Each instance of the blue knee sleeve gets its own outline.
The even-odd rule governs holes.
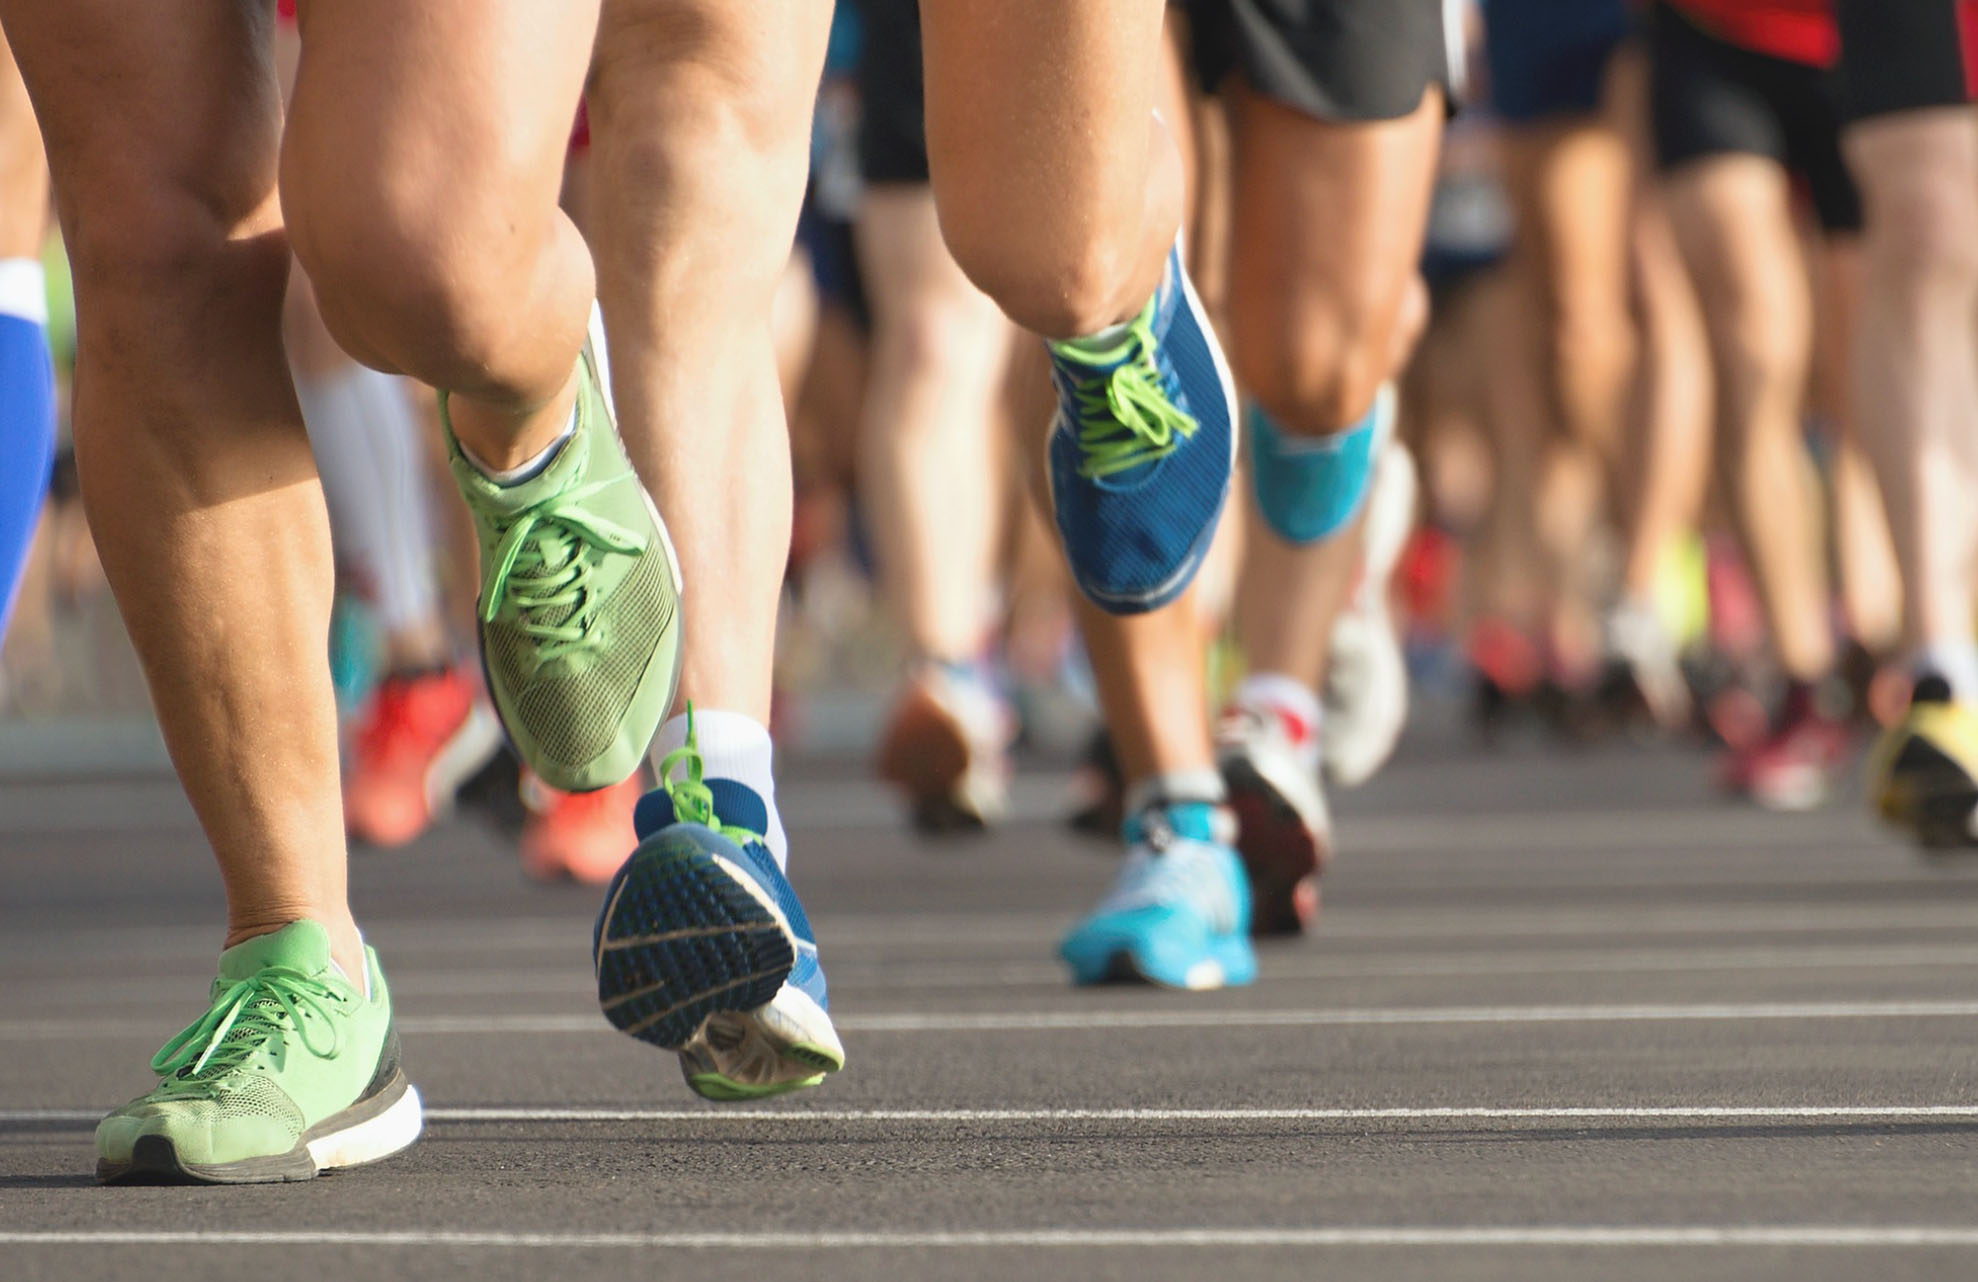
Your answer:
[[[55,440],[55,418],[53,374],[44,326],[26,318],[0,313],[0,633],[5,627],[51,473]]]
[[[1364,508],[1380,446],[1391,432],[1395,409],[1393,388],[1384,386],[1366,417],[1346,431],[1325,437],[1291,436],[1281,432],[1261,410],[1253,408],[1250,417],[1252,483],[1261,514],[1274,533],[1291,544],[1308,545],[1332,537],[1348,527]]]

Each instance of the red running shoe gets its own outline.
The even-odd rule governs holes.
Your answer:
[[[525,770],[520,791],[529,814],[519,842],[523,871],[531,878],[543,882],[572,881],[584,884],[603,884],[610,881],[638,845],[633,819],[635,806],[645,790],[643,770],[617,785],[589,793],[569,793],[555,790]]]
[[[1723,760],[1721,783],[1727,791],[1748,796],[1768,810],[1807,811],[1826,803],[1848,763],[1853,748],[1853,734],[1847,719],[1824,711],[1813,687],[1797,683],[1790,688],[1779,717],[1770,733],[1747,748],[1728,750]]]
[[[357,721],[342,794],[347,832],[355,840],[383,848],[399,847],[414,840],[451,808],[457,787],[484,766],[500,745],[502,732],[475,669],[464,667],[433,673],[389,677],[381,684]]]

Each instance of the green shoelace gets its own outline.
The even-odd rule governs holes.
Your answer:
[[[492,623],[504,600],[512,600],[521,615],[521,631],[541,643],[534,656],[537,669],[558,657],[595,654],[606,642],[594,625],[600,603],[594,600],[591,580],[599,562],[593,550],[635,556],[647,549],[645,537],[581,508],[581,500],[628,479],[621,477],[572,488],[523,511],[503,535],[487,585],[482,610],[482,621]]]
[[[317,978],[286,967],[270,967],[226,987],[201,1018],[167,1042],[151,1060],[151,1070],[166,1078],[194,1082],[209,1068],[224,1072],[249,1059],[269,1038],[279,1035],[285,1026],[297,1029],[309,1051],[327,1057],[337,1050],[337,1031],[331,1012],[349,1000],[345,993]],[[312,1021],[305,1018],[305,1012],[313,1012],[330,1034],[328,1046],[319,1046],[311,1037]],[[229,1040],[229,1034],[243,1029],[251,1035]]]
[[[1112,366],[1092,379],[1074,379],[1072,389],[1078,417],[1078,444],[1084,457],[1078,469],[1080,476],[1094,481],[1164,458],[1199,429],[1197,421],[1173,403],[1164,385],[1154,357],[1156,342],[1152,327],[1155,303],[1151,300],[1117,344],[1096,351],[1082,345],[1056,344],[1054,350],[1069,361],[1092,366]]]
[[[687,708],[688,730],[685,744],[663,757],[659,769],[660,782],[671,800],[677,820],[707,827],[738,844],[764,841],[763,835],[743,827],[722,823],[715,814],[712,792],[703,781],[704,762],[699,752],[691,702]],[[685,766],[685,775],[678,779],[673,778],[675,766]]]

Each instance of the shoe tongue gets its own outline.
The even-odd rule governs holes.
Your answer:
[[[755,791],[736,781],[716,778],[704,780],[712,801],[715,821],[723,825],[742,828],[759,835],[768,829],[767,806]],[[646,793],[635,806],[634,825],[636,834],[642,840],[679,821],[671,796],[662,788]]]
[[[304,919],[267,935],[254,937],[224,951],[220,960],[219,976],[222,981],[233,982],[245,979],[264,969],[277,966],[295,970],[308,975],[316,975],[330,969],[332,965],[330,943],[326,929],[318,923]]]

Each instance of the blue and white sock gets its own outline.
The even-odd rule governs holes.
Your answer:
[[[767,726],[744,713],[696,708],[692,715],[692,728],[703,765],[705,778],[733,780],[757,794],[767,812],[763,840],[779,866],[787,871],[788,839],[777,808],[773,767],[773,745]],[[660,727],[651,750],[651,762],[657,775],[665,756],[685,745],[689,729],[687,716],[675,716]]]
[[[37,259],[0,259],[0,634],[5,627],[46,492],[54,457],[56,423],[53,372],[47,337],[47,314],[45,272]]]
[[[1392,385],[1386,385],[1362,420],[1343,432],[1327,436],[1298,436],[1285,433],[1260,409],[1253,408],[1250,419],[1253,488],[1262,516],[1275,534],[1291,544],[1305,546],[1328,539],[1348,528],[1365,507],[1379,453],[1393,429],[1397,403]]]

